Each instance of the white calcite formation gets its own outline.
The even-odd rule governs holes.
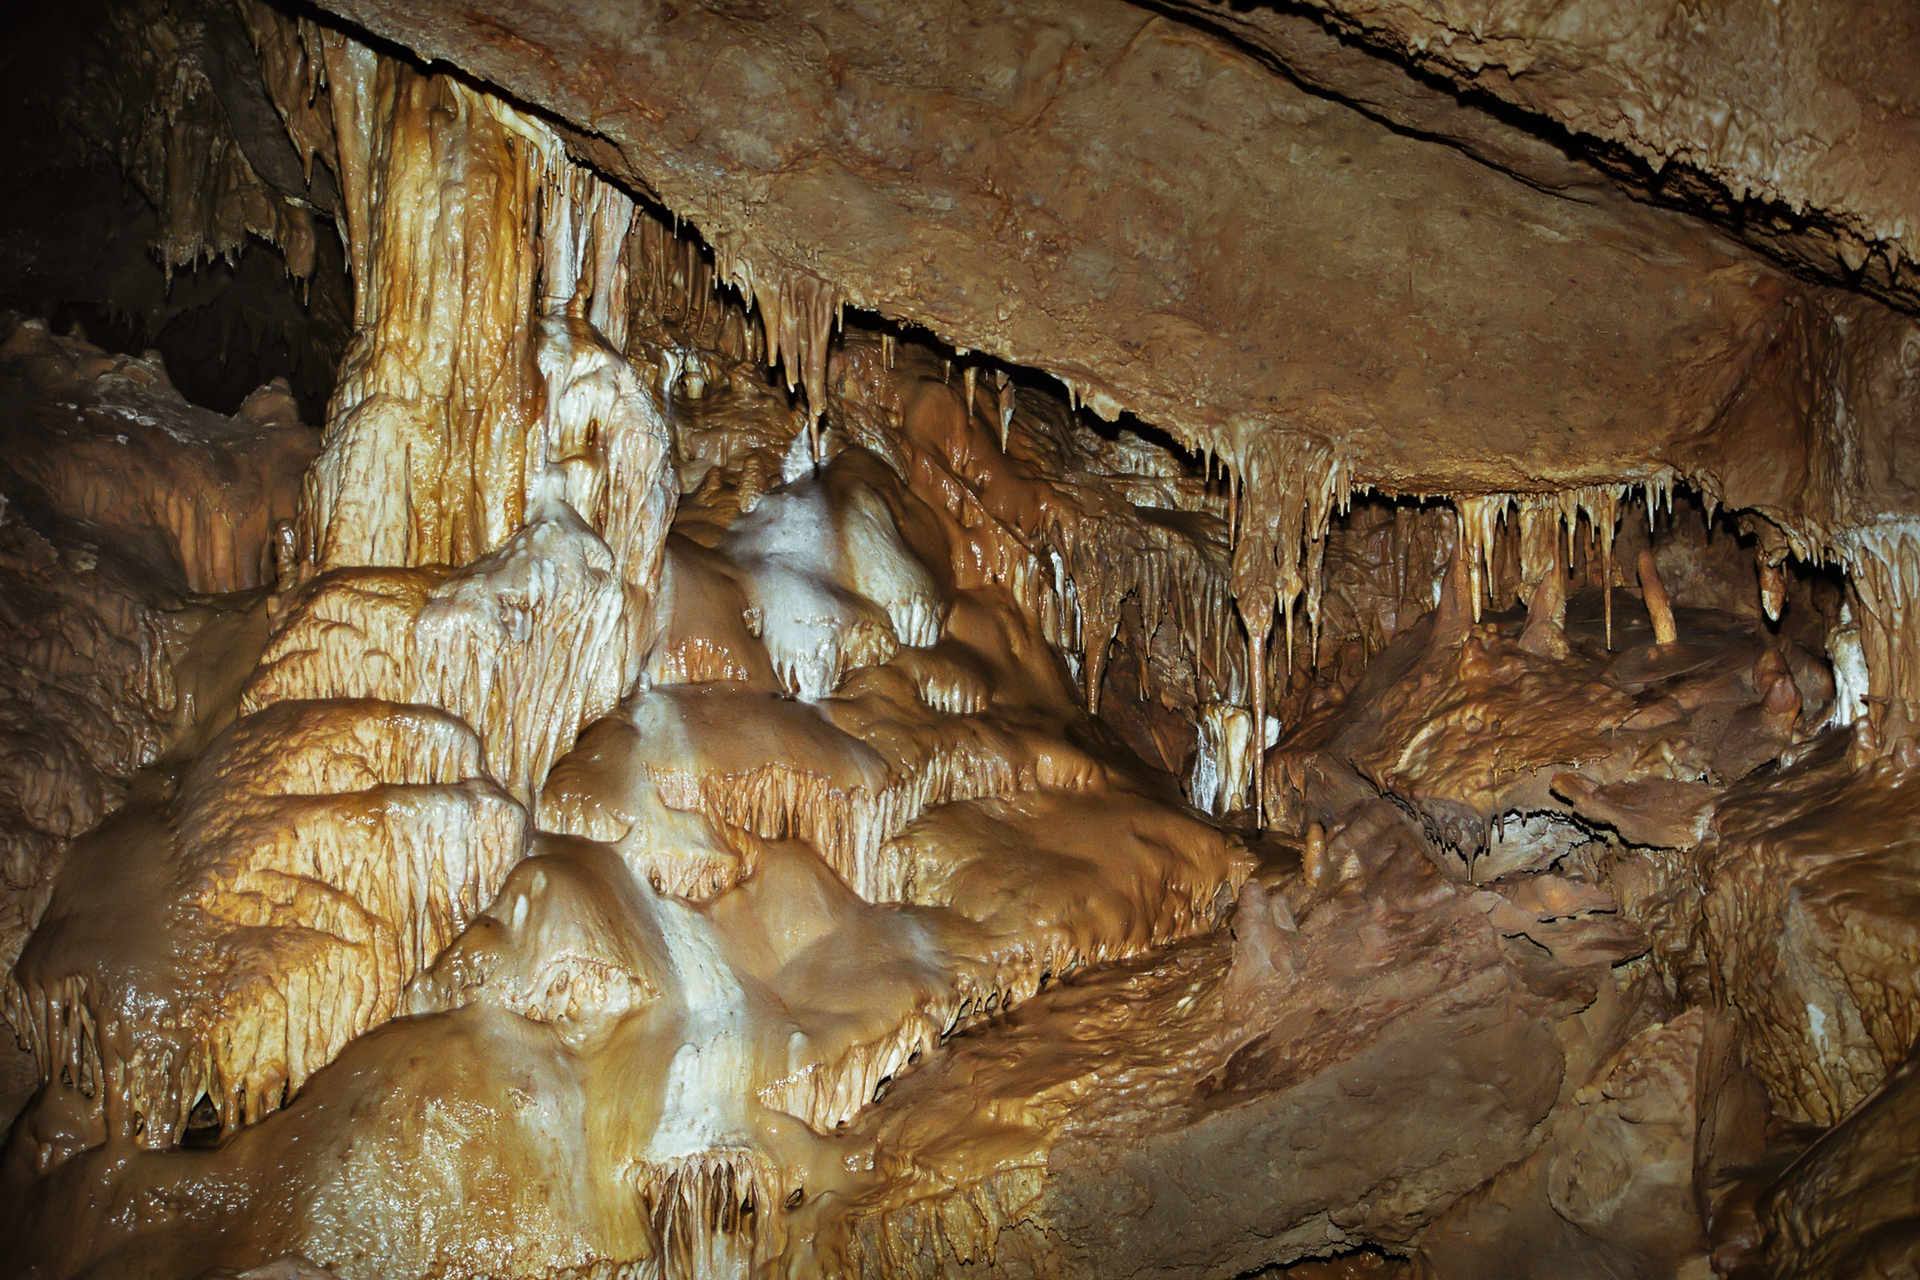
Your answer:
[[[718,549],[742,567],[748,626],[762,640],[784,687],[799,697],[814,701],[836,690],[851,669],[884,664],[903,646],[927,649],[938,643],[946,608],[929,573],[904,545],[884,504],[870,488],[857,484],[834,494],[809,478],[798,478],[760,499],[736,524]]]

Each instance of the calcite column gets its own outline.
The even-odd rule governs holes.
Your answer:
[[[539,258],[533,223],[541,173],[554,159],[544,141],[512,109],[445,76],[427,76],[356,43],[328,36],[324,48],[354,285],[356,333],[329,414],[325,453],[309,478],[301,532],[306,554],[317,567],[465,563],[503,542],[522,523],[529,434],[542,402],[532,327]]]

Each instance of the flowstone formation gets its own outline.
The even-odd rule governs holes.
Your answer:
[[[76,232],[19,208],[0,292],[0,1005],[20,1047],[1,1072],[0,1273],[55,1278],[732,1277],[1762,1277],[1906,1274],[1920,1258],[1913,1162],[1920,961],[1920,509],[1908,455],[1920,423],[1920,344],[1905,205],[1860,175],[1916,164],[1894,61],[1911,25],[1877,14],[1875,57],[1850,73],[1838,18],[1789,3],[1774,27],[1574,6],[1559,20],[1333,2],[1299,10],[1081,0],[1014,6],[538,6],[141,0],[33,20],[85,52],[14,70],[8,102],[40,114],[0,161],[75,200],[105,189],[72,155],[102,157],[132,184],[94,213],[154,250],[101,276],[60,260]],[[146,271],[202,312],[172,329]]]

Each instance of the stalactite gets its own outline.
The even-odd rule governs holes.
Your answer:
[[[529,438],[540,404],[531,325],[541,254],[536,224],[539,191],[550,168],[565,161],[557,137],[496,100],[446,77],[427,77],[341,37],[328,36],[324,46],[355,286],[355,337],[331,407],[323,457],[311,474],[300,524],[306,556],[318,566],[464,563],[503,543],[522,523]],[[442,201],[440,184],[449,168],[488,179],[462,187],[466,199]]]
[[[536,238],[541,258],[536,315],[564,314],[587,321],[617,352],[626,347],[632,265],[628,250],[636,211],[633,201],[586,169],[559,156],[551,157],[542,174]]]
[[[1233,591],[1247,634],[1255,751],[1264,751],[1267,732],[1267,645],[1277,616],[1284,627],[1288,670],[1292,667],[1295,604],[1308,594],[1309,625],[1317,631],[1318,593],[1309,594],[1310,583],[1317,578],[1329,521],[1350,502],[1351,482],[1345,463],[1329,444],[1309,435],[1273,430],[1260,434],[1233,474],[1245,477],[1246,517],[1233,548]],[[1256,767],[1256,813],[1266,821],[1264,769]]]
[[[285,174],[271,182],[254,167],[222,90],[249,69],[225,65],[231,52],[209,38],[208,23],[193,9],[141,2],[102,11],[100,16],[109,38],[100,42],[99,53],[126,108],[139,112],[133,135],[121,143],[119,157],[124,175],[150,200],[160,217],[152,249],[170,282],[175,269],[220,261],[232,267],[254,235],[279,248],[288,274],[304,281],[315,269],[318,193],[311,189],[312,166],[306,165],[307,191]]]
[[[1228,520],[1228,539],[1230,548],[1237,551],[1240,532],[1239,509],[1239,481],[1240,472],[1226,465],[1229,495]]]
[[[1560,531],[1570,557],[1581,520],[1585,519],[1591,540],[1596,543],[1606,588],[1603,607],[1606,644],[1612,645],[1613,545],[1626,496],[1633,484],[1582,486],[1540,494],[1496,494],[1457,497],[1472,575],[1474,615],[1477,622],[1483,602],[1494,601],[1510,586],[1515,595],[1524,597],[1553,563],[1548,540]],[[1637,484],[1644,490],[1651,511],[1663,503],[1670,509],[1676,476],[1664,470]],[[1501,528],[1511,520],[1517,542],[1518,577],[1503,583],[1500,572]]]
[[[1162,624],[1174,626],[1197,671],[1213,673],[1210,687],[1193,690],[1197,699],[1242,697],[1236,661],[1228,655],[1233,636],[1230,582],[1224,566],[1181,541],[1114,518],[1062,512],[1046,529],[1061,572],[1061,586],[1077,608],[1068,609],[1073,624],[1063,629],[1058,643],[1082,656],[1082,682],[1090,707],[1097,712],[1109,648],[1119,630],[1123,603],[1138,600],[1144,635],[1137,638],[1142,651]]]
[[[724,242],[715,248],[720,275],[737,288],[750,307],[757,308],[765,341],[765,363],[782,369],[788,389],[802,389],[815,424],[827,405],[826,372],[828,348],[844,302],[834,285],[802,271],[768,272],[734,246]]]
[[[776,218],[809,157],[737,200],[724,171],[693,206],[761,229],[717,241],[575,160],[553,128],[461,77],[434,74],[333,31],[237,0],[261,43],[274,98],[307,173],[337,171],[359,327],[296,526],[265,538],[178,492],[152,513],[197,588],[254,586],[255,565],[275,567],[252,650],[190,735],[159,724],[195,716],[170,610],[128,603],[100,625],[42,632],[31,680],[83,646],[126,668],[115,768],[158,767],[61,819],[79,839],[3,997],[43,1080],[2,1182],[28,1186],[46,1270],[305,1268],[291,1250],[345,1273],[538,1275],[576,1280],[1070,1269],[1089,1220],[1116,1238],[1216,1212],[1222,1168],[1247,1168],[1254,1245],[1207,1245],[1222,1274],[1367,1242],[1422,1249],[1523,1181],[1559,1242],[1584,1247],[1561,1173],[1614,1166],[1615,1113],[1637,1118],[1647,1162],[1710,1183],[1703,1142],[1736,1128],[1752,1061],[1778,1096],[1795,1090],[1801,1004],[1824,1052],[1828,1018],[1796,995],[1773,1042],[1667,1006],[1737,969],[1677,980],[1672,916],[1749,944],[1748,919],[1700,897],[1725,836],[1725,778],[1759,789],[1805,764],[1794,722],[1825,676],[1791,634],[1690,609],[1684,647],[1651,550],[1625,538],[1657,642],[1614,657],[1568,639],[1569,575],[1602,572],[1608,649],[1621,504],[1641,494],[1677,587],[1698,582],[1672,521],[1674,474],[1645,463],[1603,482],[1559,458],[1432,463],[1418,485],[1538,483],[1540,490],[1459,492],[1446,507],[1352,506],[1355,458],[1387,484],[1379,433],[1438,354],[1381,349],[1374,397],[1329,378],[1311,429],[1252,425],[1195,399],[1198,463],[1138,423],[1109,432],[1146,362],[1206,353],[1205,309],[1166,256],[1161,309],[1117,363],[1071,351],[1055,364],[1065,403],[970,350],[841,328],[848,293],[870,296],[838,247],[805,257]],[[1920,523],[1892,515],[1838,532],[1809,519],[1781,535],[1795,552],[1844,562],[1861,617],[1831,640],[1841,687],[1870,683],[1854,766],[1890,742],[1909,766],[1920,690]],[[1856,949],[1895,973],[1847,995],[1875,1012],[1879,1074],[1913,1041],[1898,932]],[[1233,1143],[1335,1099],[1345,1142]],[[1008,262],[1069,250],[1059,282],[1105,270],[1090,244],[1039,239]],[[1790,588],[1771,534],[1757,569],[1763,607],[1777,618]],[[1060,213],[1010,192],[1007,246]],[[1866,833],[1885,859],[1911,825],[1896,796]],[[205,94],[188,76],[161,114],[184,137]],[[878,295],[903,316],[954,257]],[[1872,1087],[1865,1070],[1811,1114],[1827,1123]],[[834,61],[829,79],[853,103],[873,68]],[[1300,880],[1286,871],[1270,824],[1303,835]],[[1680,1251],[1695,1264],[1722,1242],[1695,1221]],[[584,126],[569,143],[606,162],[619,143]],[[210,1128],[218,1151],[147,1154]],[[1305,328],[1287,382],[1319,377]],[[1770,840],[1804,816],[1782,811],[1749,824]],[[1807,859],[1831,863],[1828,832],[1802,829]],[[973,307],[951,276],[932,313]],[[1892,791],[1877,760],[1847,784]],[[1034,317],[999,315],[1007,351]],[[1447,239],[1482,220],[1446,206]],[[1746,992],[1803,979],[1775,965]],[[115,502],[96,482],[86,519]]]
[[[688,346],[710,350],[730,360],[764,361],[767,357],[759,325],[747,315],[750,303],[729,286],[709,260],[692,230],[646,206],[635,206],[617,269],[627,280],[621,336],[595,322],[617,349],[638,360],[644,342],[681,352]]]

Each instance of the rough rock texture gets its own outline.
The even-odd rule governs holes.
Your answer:
[[[1392,806],[1375,799],[1349,815],[1369,833],[1345,848],[1354,858],[1344,877],[1312,887],[1292,873],[1273,889],[1251,881],[1239,900],[1231,939],[1217,938],[1162,968],[1094,973],[1032,1003],[896,1088],[859,1128],[877,1135],[881,1162],[915,1179],[906,1205],[855,1218],[850,1249],[863,1270],[879,1274],[965,1274],[971,1261],[1014,1275],[1138,1276],[1237,1273],[1368,1242],[1402,1249],[1454,1198],[1533,1147],[1538,1121],[1620,1041],[1638,992],[1604,968],[1529,967],[1505,945],[1474,894],[1447,884]],[[997,1171],[963,1196],[940,1194],[969,1168]],[[993,1121],[984,1134],[967,1118],[984,1098]],[[1405,1105],[1434,1121],[1411,1130],[1398,1125]]]
[[[1294,88],[1225,43],[1124,5],[1082,0],[961,14],[930,1],[880,22],[856,6],[745,16],[700,5],[438,10],[361,1],[335,9],[428,57],[448,59],[575,124],[580,152],[693,221],[751,296],[826,288],[835,299],[926,326],[953,343],[1057,374],[1105,415],[1125,409],[1240,463],[1261,430],[1276,423],[1323,433],[1349,452],[1355,479],[1404,491],[1507,490],[1635,475],[1682,463],[1671,447],[1711,429],[1786,324],[1798,289],[1755,258],[1691,224],[1601,192],[1579,202],[1542,193],[1442,146],[1387,132],[1357,112]],[[823,343],[832,306],[805,339]]]
[[[1910,774],[1886,764],[1857,768],[1832,741],[1792,769],[1745,784],[1720,805],[1716,841],[1705,850],[1701,878],[1707,890],[1701,928],[1701,963],[1718,999],[1746,1024],[1756,1068],[1781,1109],[1794,1118],[1832,1125],[1853,1109],[1903,1060],[1920,1032],[1920,993],[1915,991],[1912,959],[1920,950],[1912,885],[1915,805]]]
[[[1832,278],[1859,284],[1911,310],[1920,302],[1914,249],[1920,246],[1920,103],[1909,71],[1920,57],[1920,19],[1906,6],[1843,6],[1800,0],[1766,7],[1722,3],[1703,7],[1590,0],[1568,5],[1478,3],[1443,5],[1412,0],[1312,0],[1332,29],[1391,52],[1474,98],[1483,95],[1535,114],[1587,144],[1598,144],[1645,165],[1673,197],[1711,209],[1757,243],[1766,244]],[[1294,13],[1261,9],[1240,13],[1211,0],[1177,6],[1241,32],[1311,78],[1316,67],[1335,92],[1348,93],[1350,55],[1331,54]],[[1514,128],[1505,123],[1487,130],[1496,142]]]
[[[1916,1185],[1910,1136],[1916,1123],[1915,1069],[1910,1059],[1892,1072],[1874,1094],[1808,1150],[1769,1191],[1759,1210],[1766,1229],[1765,1262],[1768,1275],[1823,1280],[1828,1277],[1909,1273],[1920,1248],[1920,1186]]]
[[[220,726],[264,637],[264,615],[255,600],[212,601],[194,593],[254,587],[275,571],[269,547],[274,524],[291,516],[301,473],[316,448],[315,432],[294,419],[283,388],[264,387],[233,420],[191,406],[174,391],[157,362],[109,355],[79,340],[54,337],[39,321],[0,315],[0,427],[7,453],[0,465],[0,541],[5,587],[0,592],[0,835],[6,891],[0,905],[0,954],[10,962],[45,904],[59,851],[118,806],[130,776],[174,747],[191,746]]]
[[[1553,1120],[1539,1149],[1460,1202],[1420,1241],[1421,1274],[1430,1276],[1557,1275],[1623,1278],[1700,1273],[1707,1245],[1703,1203],[1695,1188],[1710,1185],[1716,1167],[1757,1156],[1765,1106],[1738,1097],[1730,1037],[1711,1015],[1697,1008],[1637,1032]]]

